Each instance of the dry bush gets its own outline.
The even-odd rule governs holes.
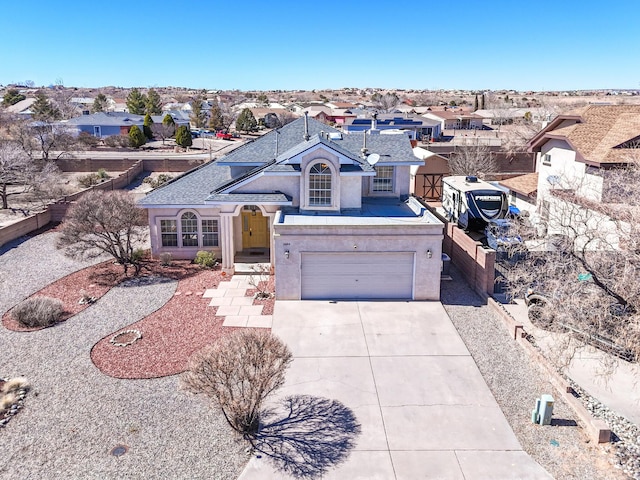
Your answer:
[[[6,394],[14,392],[20,390],[27,390],[30,385],[27,379],[23,377],[16,377],[6,381],[3,385],[1,391]]]
[[[9,393],[4,395],[0,398],[0,413],[2,413],[8,410],[17,400],[17,396],[13,393]]]
[[[31,328],[51,326],[59,320],[64,311],[62,302],[60,300],[48,297],[39,296],[30,298],[17,305],[11,312],[14,319],[23,326]]]
[[[204,393],[221,409],[229,425],[248,439],[256,435],[259,428],[259,419],[263,403],[266,397],[284,384],[286,370],[292,361],[292,355],[288,347],[278,338],[266,331],[238,330],[195,353],[189,360],[188,371],[183,374],[181,381],[183,388],[193,393]]]
[[[249,275],[248,282],[257,292],[254,298],[261,299],[268,299],[272,297],[272,292],[268,292],[270,269],[270,265],[261,264],[257,264],[251,267],[252,273]]]

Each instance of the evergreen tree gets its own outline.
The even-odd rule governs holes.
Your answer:
[[[52,104],[44,92],[39,92],[36,96],[36,100],[31,107],[34,119],[40,121],[49,122],[61,119],[62,117],[60,110]]]
[[[236,129],[240,131],[244,131],[246,133],[252,132],[257,130],[258,124],[253,114],[249,108],[244,108],[241,112],[236,121]]]
[[[481,97],[481,100],[480,107],[483,111],[485,108],[485,94],[483,93]]]
[[[129,131],[129,135],[130,145],[134,148],[138,148],[146,143],[146,139],[143,133],[137,125],[133,125]]]
[[[197,97],[191,102],[192,112],[190,118],[191,121],[196,128],[202,128],[206,125],[207,113],[202,107],[203,100],[201,97]]]
[[[219,130],[224,129],[224,120],[223,116],[222,111],[218,103],[214,103],[210,111],[209,126],[210,129],[215,131]]]
[[[15,104],[25,99],[25,95],[21,95],[17,89],[8,89],[5,93],[3,97],[2,106],[7,107]]]
[[[477,93],[475,96],[473,109],[475,109],[472,111],[477,111],[479,106],[479,101]]]
[[[107,98],[104,94],[100,93],[96,97],[91,108],[91,112],[94,113],[101,112],[105,112],[107,109],[108,104],[107,102]]]
[[[149,140],[153,138],[153,136],[152,127],[154,122],[149,113],[147,113],[144,118],[143,126],[143,130],[145,137]]]
[[[192,138],[191,133],[187,127],[183,125],[178,127],[176,131],[175,140],[178,145],[185,148],[191,146],[193,142],[192,143]]]
[[[126,105],[129,113],[140,115],[146,114],[145,113],[147,101],[147,97],[140,92],[137,88],[133,88],[128,95],[126,101]]]
[[[160,95],[155,91],[156,90],[152,88],[148,91],[146,99],[147,99],[146,104],[146,113],[153,115],[160,115],[162,112],[162,101]]]

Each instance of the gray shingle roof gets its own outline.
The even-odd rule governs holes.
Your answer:
[[[341,139],[328,139],[320,136],[320,132],[339,133],[337,129],[308,118],[308,131],[314,140],[304,141],[304,118],[300,118],[247,144],[243,145],[217,161],[206,164],[178,178],[151,192],[138,203],[142,206],[163,205],[200,205],[223,189],[227,189],[238,181],[243,180],[261,170],[276,172],[295,172],[297,167],[275,163],[275,157],[285,160],[297,152],[301,152],[308,148],[308,142],[320,143],[341,153],[357,162],[354,166],[342,166],[341,171],[359,171],[370,172],[374,169],[360,157],[364,133],[354,133],[342,135]],[[405,134],[389,135],[367,135],[367,153],[378,153],[381,157],[378,165],[409,164],[422,165],[423,161],[414,156],[409,139]],[[231,178],[230,165],[246,165],[258,167],[239,177]],[[254,198],[253,203],[259,203]]]
[[[88,125],[111,126],[142,125],[144,121],[144,116],[123,112],[99,112],[89,115],[83,115],[70,119],[65,122],[68,125]]]
[[[263,204],[268,203],[277,203],[287,205],[291,204],[292,199],[283,193],[241,193],[237,194],[213,194],[206,198],[207,203],[212,203],[216,202],[223,203],[227,202],[236,203]]]
[[[154,190],[137,203],[142,206],[161,205],[202,205],[212,191],[231,180],[230,168],[225,166],[219,165],[214,162],[205,164],[194,170],[190,171]]]

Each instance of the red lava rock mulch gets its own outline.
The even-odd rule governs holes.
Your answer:
[[[132,379],[161,377],[184,372],[189,357],[196,351],[236,328],[221,326],[225,318],[214,315],[218,308],[209,306],[210,299],[201,297],[206,289],[217,287],[220,282],[231,280],[219,271],[204,270],[188,261],[173,261],[171,266],[163,266],[155,260],[147,260],[144,264],[142,275],[154,275],[179,280],[177,292],[164,306],[145,318],[108,335],[95,344],[91,352],[91,359],[102,372],[112,377]],[[123,272],[122,267],[109,260],[76,272],[56,281],[32,295],[53,297],[62,300],[65,312],[61,322],[80,312],[92,304],[78,304],[83,292],[97,300],[103,296],[112,288],[128,278]],[[139,330],[143,337],[127,347],[114,346],[110,341],[114,336],[125,330]],[[40,328],[24,328],[14,320],[9,311],[2,318],[3,326],[14,331],[34,331]],[[275,299],[254,300],[253,305],[263,305],[262,315],[273,315]],[[273,275],[266,284],[267,291],[273,291]],[[257,290],[247,290],[247,295],[254,295]]]
[[[275,300],[273,297],[268,299],[254,299],[253,305],[263,305],[262,315],[273,315]],[[275,286],[274,277],[272,274],[267,282],[260,282],[260,286],[263,291],[268,292],[275,292]],[[258,291],[257,289],[248,289],[245,296],[254,296]]]
[[[204,291],[217,285],[224,277],[217,271],[204,270],[180,281],[175,295],[161,308],[147,317],[120,330],[139,330],[143,337],[127,347],[114,346],[110,341],[118,331],[101,339],[92,349],[91,358],[95,365],[104,373],[112,377],[132,379],[161,377],[180,373],[185,370],[189,357],[196,351],[213,342],[221,336],[235,329],[221,326],[225,318],[214,315],[217,308],[208,306],[210,299],[201,297]]]

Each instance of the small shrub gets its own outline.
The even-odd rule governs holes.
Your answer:
[[[218,262],[213,253],[206,251],[202,250],[197,252],[194,262],[204,268],[212,268],[216,266]]]
[[[159,174],[157,178],[155,179],[151,176],[144,178],[143,183],[149,184],[152,188],[156,188],[162,185],[172,179],[173,177],[169,175],[165,174]]]
[[[30,387],[28,380],[23,377],[16,377],[6,381],[3,386],[1,391],[6,394],[14,392],[20,390],[26,390]]]
[[[50,326],[57,322],[61,317],[64,311],[62,301],[52,298],[43,296],[30,298],[17,305],[12,311],[11,314],[15,320],[23,326],[31,328],[38,327],[45,327]]]
[[[91,134],[87,132],[81,132],[78,136],[78,142],[83,145],[87,147],[96,147],[100,143],[100,139]]]
[[[108,179],[109,177],[109,176],[104,168],[100,168],[97,173],[98,178],[104,180]]]
[[[130,141],[128,135],[113,135],[105,138],[104,141],[105,145],[109,147],[129,147]]]
[[[133,251],[131,258],[131,262],[135,264],[139,264],[142,260],[144,257],[145,251],[142,249],[138,248]]]
[[[170,266],[172,261],[172,254],[168,252],[164,252],[166,253],[161,253],[159,257],[160,258],[160,262],[162,266]]]
[[[95,173],[90,173],[90,174],[78,178],[78,182],[82,187],[86,188],[90,187],[99,183],[100,177]]]

